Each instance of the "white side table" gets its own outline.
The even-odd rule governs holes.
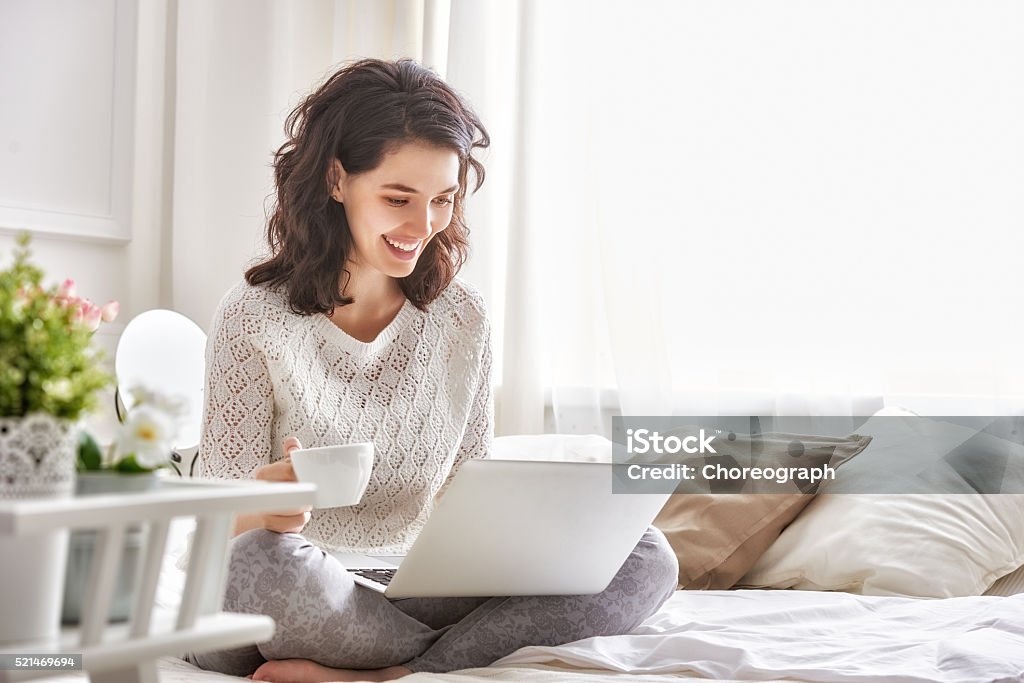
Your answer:
[[[313,503],[315,485],[250,481],[220,481],[167,478],[157,490],[138,493],[53,499],[0,501],[0,536],[29,536],[64,529],[96,529],[98,534],[80,626],[63,629],[58,642],[31,642],[0,648],[0,653],[83,654],[83,667],[94,683],[157,683],[156,659],[161,656],[217,650],[265,641],[274,634],[274,621],[267,616],[224,613],[220,611],[225,587],[228,548],[235,514],[295,508]],[[177,517],[196,517],[196,527],[181,605],[176,611],[153,608],[170,522]],[[149,528],[135,583],[136,593],[130,622],[111,626],[106,620],[119,570],[125,527],[140,523]],[[0,681],[17,681],[53,676],[57,671],[0,671]]]

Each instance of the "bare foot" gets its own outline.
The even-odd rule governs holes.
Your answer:
[[[307,683],[350,682],[365,681],[370,682],[391,681],[413,673],[404,667],[398,666],[372,670],[333,669],[305,659],[288,659],[286,660],[270,660],[258,668],[251,678],[255,681],[266,681],[274,683]]]

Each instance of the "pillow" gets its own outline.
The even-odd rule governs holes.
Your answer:
[[[997,580],[984,594],[990,596],[1009,596],[1024,593],[1024,564],[1015,571]]]
[[[542,434],[540,435],[516,435],[496,437],[493,441],[490,457],[494,459],[509,460],[539,460],[577,462],[593,462],[612,463],[612,442],[601,435],[582,435]]]
[[[860,594],[941,597],[980,595],[998,578],[1024,565],[1024,495],[969,493],[987,476],[999,476],[1011,482],[1008,490],[1019,491],[1019,477],[1024,476],[1024,447],[960,425],[932,419],[872,417],[859,431],[875,437],[871,447],[844,470],[844,478],[821,487],[821,492],[738,583],[742,586],[846,591]],[[902,483],[899,491],[881,495],[828,493],[846,487],[861,490],[881,473]],[[907,487],[912,473],[919,483],[915,489]]]
[[[677,493],[671,496],[653,523],[663,531],[677,556],[679,564],[679,587],[687,589],[725,589],[735,584],[814,497],[819,484],[803,482],[799,492],[755,492],[759,490],[776,491],[782,490],[771,481],[760,485],[747,481],[746,493]],[[862,436],[840,437],[814,436],[779,433],[765,433],[753,436],[735,434],[735,439],[716,441],[717,459],[733,459],[745,464],[755,452],[758,466],[813,468],[827,464],[838,467],[858,454],[871,442],[871,438]]]

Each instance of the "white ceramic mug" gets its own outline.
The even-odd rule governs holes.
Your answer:
[[[291,454],[291,461],[299,482],[317,484],[315,508],[323,508],[349,506],[357,504],[365,491],[371,475],[374,458],[374,444],[369,442],[293,450]]]

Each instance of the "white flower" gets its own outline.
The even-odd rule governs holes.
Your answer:
[[[113,449],[113,466],[118,467],[127,457],[133,457],[138,466],[145,469],[155,469],[168,464],[180,430],[182,419],[186,415],[187,402],[181,397],[168,395],[147,387],[137,385],[129,388],[125,392],[131,399],[126,417]]]
[[[165,413],[178,423],[189,414],[189,403],[183,396],[177,395],[157,395],[154,402],[154,406]]]
[[[116,455],[118,460],[133,454],[138,465],[142,467],[153,469],[165,464],[169,461],[176,432],[175,422],[169,415],[155,406],[141,405],[131,410],[122,426],[116,445]]]
[[[177,421],[186,416],[188,412],[188,402],[183,396],[164,394],[142,385],[138,385],[127,390],[133,400],[133,405],[140,406],[149,406],[163,413],[172,420]]]

